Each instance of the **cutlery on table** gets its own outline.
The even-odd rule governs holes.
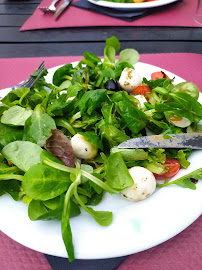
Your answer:
[[[54,0],[49,7],[40,7],[42,6],[38,7],[43,13],[48,14],[46,13],[51,14],[52,14],[56,12],[56,9],[55,4],[60,0]]]
[[[69,5],[70,5],[71,1],[72,0],[64,0],[63,2],[57,10],[54,15],[54,17],[56,20]]]
[[[202,149],[202,133],[197,132],[195,133],[185,133],[175,134],[159,135],[155,135],[140,137],[128,140],[118,145],[118,148],[185,148],[198,149]]]
[[[194,19],[197,23],[202,25],[202,0],[198,0],[196,11],[194,15]]]

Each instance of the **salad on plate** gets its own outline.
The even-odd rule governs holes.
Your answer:
[[[120,43],[116,37],[110,37],[106,42],[103,60],[88,52],[83,53],[84,58],[75,65],[67,64],[58,68],[54,73],[52,83],[47,83],[45,79],[46,69],[42,76],[31,89],[25,88],[11,91],[1,100],[0,107],[1,120],[0,125],[0,145],[1,149],[0,164],[0,195],[9,194],[15,201],[22,200],[28,207],[28,215],[31,220],[61,220],[62,237],[69,257],[69,261],[73,261],[75,257],[70,221],[71,217],[79,216],[82,207],[100,226],[109,226],[113,218],[112,211],[95,211],[92,207],[98,205],[102,201],[104,193],[117,194],[135,202],[147,199],[159,188],[173,184],[195,190],[197,181],[202,178],[202,168],[172,181],[172,177],[176,175],[181,168],[187,169],[191,163],[186,159],[192,154],[192,149],[119,149],[118,145],[127,140],[152,134],[163,134],[165,139],[170,138],[169,134],[200,132],[202,128],[199,122],[202,118],[202,105],[197,101],[199,97],[199,90],[196,85],[190,82],[182,82],[175,85],[175,78],[169,78],[167,74],[160,70],[151,74],[151,79],[142,78],[134,66],[139,61],[139,53],[133,49],[125,49],[120,52],[118,62],[115,58],[116,54],[120,49]],[[35,71],[31,76],[36,77],[39,71]]]

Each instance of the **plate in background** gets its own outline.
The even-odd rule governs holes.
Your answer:
[[[151,8],[158,7],[170,4],[174,2],[179,1],[180,0],[158,0],[149,2],[135,3],[122,3],[114,2],[102,1],[88,0],[89,2],[98,6],[103,7],[111,8],[125,10],[145,9]]]

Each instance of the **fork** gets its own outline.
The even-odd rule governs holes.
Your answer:
[[[193,19],[194,17],[195,22],[201,25],[202,25],[202,0],[198,0],[198,2],[196,10]]]
[[[34,77],[31,77],[24,81],[18,84],[11,87],[10,86],[11,90],[15,90],[21,88],[31,88],[35,83],[41,76],[44,71],[44,60],[39,66],[37,69],[39,72],[37,76],[38,77],[32,78]]]
[[[55,4],[60,0],[54,0],[49,7],[38,7],[44,14],[48,14],[47,13],[51,14],[55,13],[56,9]]]

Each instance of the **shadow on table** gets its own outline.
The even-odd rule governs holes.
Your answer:
[[[70,263],[69,264],[68,259],[47,255],[46,256],[46,257],[53,270],[115,270],[127,257],[128,256],[122,257],[109,259],[91,260],[75,260],[74,262]]]

